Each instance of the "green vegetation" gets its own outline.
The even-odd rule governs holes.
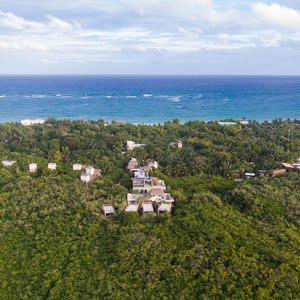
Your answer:
[[[106,127],[103,121],[92,122],[58,121],[50,118],[45,125],[26,127],[16,124],[0,124],[0,160],[11,159],[18,161],[14,166],[0,168],[0,299],[300,299],[300,172],[289,173],[276,178],[262,177],[246,181],[234,181],[244,171],[257,172],[261,169],[267,170],[279,167],[281,161],[295,161],[300,155],[300,127],[289,121],[276,120],[271,123],[259,123],[253,122],[246,126],[220,126],[214,123],[192,122],[181,125],[176,121],[154,126],[134,125],[114,123]],[[169,191],[176,200],[173,215],[147,215],[143,217],[133,213],[125,214],[126,196],[131,186],[130,174],[126,173],[126,164],[132,155],[141,161],[151,158],[156,159],[161,166],[153,173],[165,181]],[[87,186],[80,182],[79,173],[72,171],[72,163],[92,164],[104,172],[93,184]],[[101,203],[114,203],[118,213],[114,219],[104,218],[101,212]],[[146,143],[146,147],[122,154],[127,140]],[[172,149],[168,144],[175,139],[183,140],[183,150]],[[28,163],[38,163],[38,172],[32,175],[27,172]],[[58,162],[58,170],[52,172],[46,169],[48,162]]]

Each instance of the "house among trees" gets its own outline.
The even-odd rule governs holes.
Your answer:
[[[127,150],[128,150],[130,151],[135,149],[138,148],[145,146],[145,144],[138,144],[133,141],[127,141]]]
[[[73,171],[81,171],[82,169],[83,167],[84,169],[84,166],[80,164],[73,164]]]
[[[181,140],[175,140],[177,141],[172,141],[170,144],[171,147],[173,148],[182,149],[183,148],[183,144]]]
[[[250,179],[254,179],[256,176],[256,174],[252,172],[247,172],[245,173],[245,177],[248,181]]]
[[[147,166],[153,168],[153,169],[157,169],[158,167],[158,162],[152,159],[148,159],[147,162]]]
[[[167,211],[167,212],[171,213],[172,208],[172,204],[168,203],[162,203],[158,208],[158,213],[163,213]]]
[[[36,163],[33,163],[29,164],[29,171],[30,173],[34,173],[37,172],[37,164]]]
[[[100,169],[96,169],[92,166],[86,166],[85,168],[85,172],[81,174],[81,181],[88,184],[89,183],[93,182],[101,173],[101,171]]]
[[[137,159],[132,157],[130,161],[128,162],[127,169],[130,172],[134,171],[132,170],[137,170],[139,166],[138,160]]]
[[[289,163],[282,163],[282,166],[288,171],[294,171],[295,169],[294,165],[293,165]]]
[[[154,213],[154,211],[152,203],[143,203],[142,206],[142,211],[143,215],[149,213]]]
[[[139,204],[135,203],[130,203],[132,204],[128,204],[125,209],[125,212],[138,212],[139,208]]]
[[[3,166],[7,167],[10,166],[14,165],[16,162],[17,161],[9,160],[5,160],[3,161],[2,162]]]
[[[55,163],[49,163],[48,165],[48,169],[51,170],[56,170],[57,166],[57,164]]]
[[[102,207],[103,213],[105,217],[110,217],[116,214],[116,212],[114,206],[110,204],[103,204]]]
[[[287,171],[286,169],[276,169],[278,170],[273,170],[269,172],[269,176],[272,177],[274,177],[285,174]]]

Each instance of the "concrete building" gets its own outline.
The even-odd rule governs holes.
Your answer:
[[[6,160],[2,161],[3,166],[8,167],[13,165],[17,162],[15,161],[9,160]]]
[[[57,164],[55,163],[49,163],[48,165],[48,169],[51,170],[56,170],[57,166]]]
[[[35,163],[31,163],[30,165],[29,163],[29,168],[28,168],[30,173],[34,173],[37,172],[37,164]]]

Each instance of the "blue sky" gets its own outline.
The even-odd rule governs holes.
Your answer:
[[[74,1],[64,0],[12,0],[8,1],[0,0],[0,74],[180,74],[247,74],[300,75],[300,0],[275,1],[189,0],[81,0]]]

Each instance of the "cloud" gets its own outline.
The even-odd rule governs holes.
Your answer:
[[[275,3],[273,4],[258,3],[253,6],[253,11],[256,17],[260,23],[283,28],[290,29],[296,31],[300,31],[300,14],[297,10],[286,7]]]
[[[17,16],[14,14],[10,12],[4,12],[0,11],[0,27],[4,27],[10,29],[21,30],[25,28],[34,29],[39,29],[43,27],[43,25],[37,22],[29,21],[24,19],[24,18]]]
[[[60,19],[54,16],[49,16],[49,23],[48,25],[52,28],[59,29],[65,31],[71,31],[75,28],[80,28],[80,27],[79,23],[73,24],[66,21]]]

